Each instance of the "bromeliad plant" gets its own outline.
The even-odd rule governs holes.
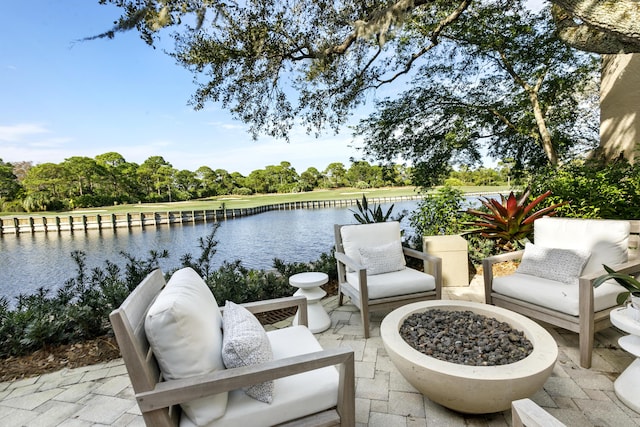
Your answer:
[[[496,241],[496,246],[504,251],[513,251],[523,246],[523,240],[531,235],[534,221],[545,215],[551,216],[555,214],[554,210],[560,206],[568,204],[569,202],[558,203],[535,211],[533,210],[545,199],[552,194],[549,190],[528,203],[530,192],[529,187],[518,197],[512,191],[506,199],[502,194],[500,201],[483,197],[480,201],[487,211],[471,209],[466,210],[468,214],[478,217],[479,219],[466,225],[478,227],[463,234],[479,234],[483,237]]]

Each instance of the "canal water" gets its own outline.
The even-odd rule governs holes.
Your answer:
[[[104,267],[106,259],[122,267],[127,263],[121,252],[129,253],[139,259],[146,259],[151,250],[168,250],[170,257],[160,261],[161,267],[165,272],[179,267],[181,257],[186,254],[199,255],[198,238],[208,236],[214,224],[198,223],[155,227],[78,232],[45,233],[6,235],[0,237],[0,296],[6,296],[13,304],[17,295],[34,293],[40,286],[54,291],[69,279],[75,277],[76,267],[71,256],[72,251],[83,251],[86,255],[87,268]],[[303,209],[284,211],[273,211],[221,222],[214,238],[218,243],[213,266],[218,267],[225,261],[241,260],[243,266],[253,269],[271,269],[275,258],[288,262],[305,262],[317,260],[320,254],[331,250],[334,243],[333,224],[355,223],[352,208]],[[395,202],[393,212],[394,216],[404,210],[411,212],[416,208],[418,201]],[[405,217],[403,228],[408,235],[414,234]],[[391,203],[382,205],[384,212],[390,207]],[[471,204],[476,198],[470,198]]]
[[[106,259],[123,267],[127,261],[119,253],[126,252],[140,259],[146,259],[150,250],[169,250],[169,258],[161,260],[160,265],[165,272],[180,266],[180,257],[186,254],[199,255],[198,238],[207,236],[213,228],[213,223],[198,223],[155,227],[79,232],[44,233],[9,235],[0,236],[0,296],[6,296],[12,302],[19,293],[31,294],[41,287],[55,290],[67,280],[75,276],[76,266],[71,257],[72,251],[82,251],[87,254],[87,268],[104,267]],[[334,244],[333,224],[356,223],[350,208],[303,209],[284,211],[273,211],[221,222],[214,238],[218,243],[213,266],[220,266],[225,261],[241,260],[243,266],[254,269],[272,269],[274,257],[289,262],[304,262],[316,260],[322,252],[329,252]],[[418,201],[395,202],[394,215],[404,209],[414,210]],[[391,204],[382,205],[385,211]]]

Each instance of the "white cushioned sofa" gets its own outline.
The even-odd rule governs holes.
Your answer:
[[[640,272],[640,262],[636,259],[629,261],[630,222],[622,220],[580,219],[544,217],[534,221],[534,243],[527,243],[524,250],[490,257],[483,261],[483,268],[486,302],[510,309],[533,318],[579,333],[581,367],[590,367],[595,332],[610,326],[609,312],[617,306],[616,297],[624,288],[613,281],[606,282],[597,288],[592,287],[594,280],[605,272],[603,264],[624,272],[635,273]],[[521,258],[521,262],[515,274],[498,277],[493,276],[492,266],[497,263]]]
[[[352,350],[343,348],[324,350],[306,326],[306,298],[296,297],[253,303],[242,306],[228,302],[222,313],[204,281],[193,269],[185,268],[174,273],[166,285],[161,270],[152,272],[110,317],[145,423],[150,426],[269,426],[303,419],[311,425],[354,425],[354,362]],[[298,306],[300,325],[266,332],[252,313]]]

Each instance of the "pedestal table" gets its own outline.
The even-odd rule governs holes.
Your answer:
[[[308,301],[308,326],[310,331],[314,333],[322,332],[328,329],[331,325],[331,321],[329,316],[324,309],[320,301],[327,293],[319,287],[328,282],[328,275],[320,272],[305,272],[292,275],[289,279],[290,285],[299,288],[294,294],[296,296],[305,296]],[[298,325],[298,312],[292,321],[294,325]]]
[[[611,311],[610,316],[611,323],[618,328],[631,335],[621,337],[618,342],[621,348],[635,356],[636,358],[620,375],[614,383],[614,390],[619,399],[629,407],[635,411],[640,413],[640,322],[632,318],[631,308],[623,307]]]

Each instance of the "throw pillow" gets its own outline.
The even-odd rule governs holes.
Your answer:
[[[588,251],[581,250],[552,248],[544,247],[530,243],[526,243],[523,258],[516,272],[561,282],[567,284],[577,284],[584,267],[588,260],[590,255]]]
[[[227,300],[223,316],[223,335],[222,358],[227,369],[264,363],[273,360],[273,355],[271,346],[266,333],[263,327],[254,315],[245,308]],[[265,403],[271,403],[273,398],[274,384],[272,380],[250,386],[243,389],[248,396]]]
[[[375,247],[365,248],[359,248],[362,264],[367,268],[367,275],[376,275],[401,270],[405,268],[404,261],[404,256],[400,241],[394,241],[387,244]]]

